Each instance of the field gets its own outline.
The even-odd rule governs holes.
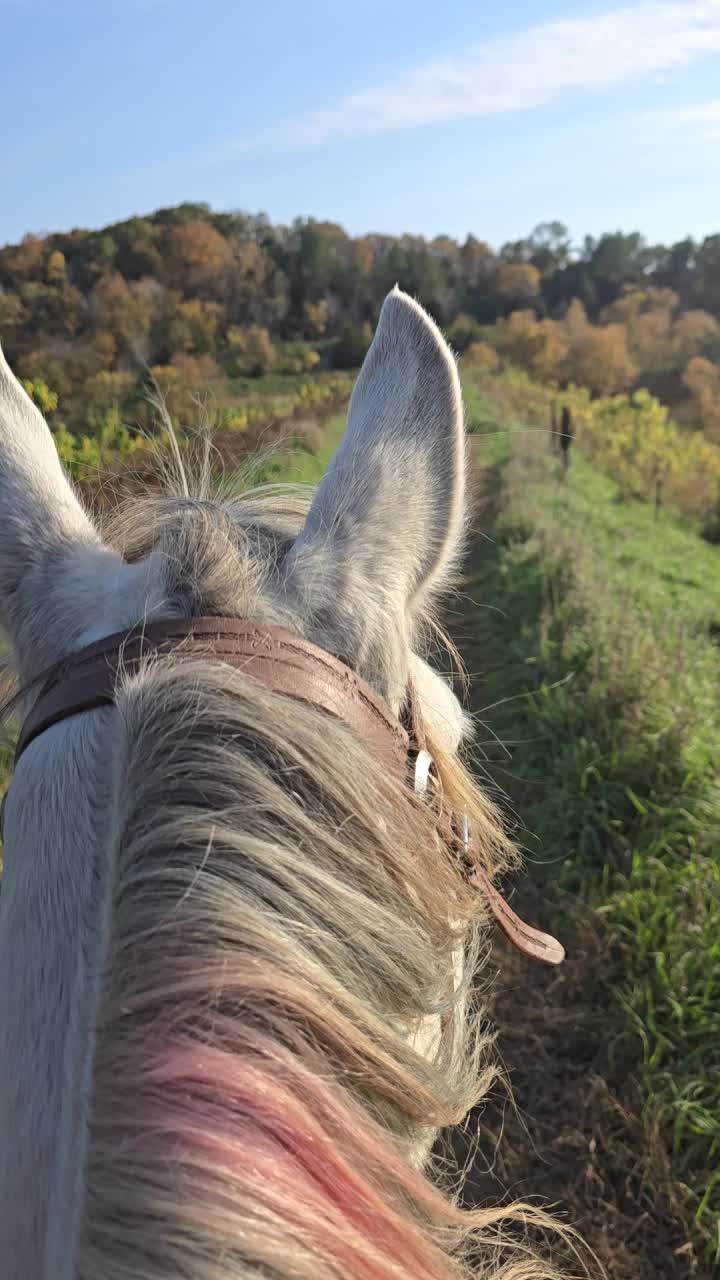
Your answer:
[[[479,767],[516,821],[516,837],[525,851],[528,874],[519,895],[531,919],[556,931],[569,951],[560,973],[542,972],[496,943],[498,1044],[513,1080],[517,1113],[498,1101],[481,1116],[482,1150],[489,1167],[475,1163],[467,1194],[497,1197],[501,1189],[551,1200],[588,1241],[614,1280],[712,1276],[720,1248],[720,831],[717,780],[720,775],[720,549],[701,539],[692,524],[643,502],[620,500],[618,487],[577,451],[564,484],[547,435],[502,398],[502,384],[468,372],[465,383],[477,500],[472,555],[448,621],[472,677],[472,707],[480,722],[475,747]],[[319,407],[297,405],[299,381],[275,377],[236,387],[238,404],[250,389],[254,403],[290,405],[282,432],[272,431],[260,478],[313,483],[320,477],[343,429],[337,385]],[[256,439],[236,430],[227,435],[249,447]],[[75,477],[94,488],[87,469]]]

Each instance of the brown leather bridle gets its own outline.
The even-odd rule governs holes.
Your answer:
[[[286,630],[245,620],[217,618],[191,618],[148,623],[132,631],[113,634],[66,658],[44,681],[34,705],[22,725],[15,754],[15,764],[30,744],[49,727],[70,717],[114,703],[119,673],[137,671],[147,658],[168,656],[216,659],[248,675],[272,691],[306,703],[342,721],[397,780],[433,800],[437,807],[437,831],[449,849],[466,863],[470,879],[483,894],[501,930],[519,951],[549,964],[559,964],[564,958],[564,949],[554,938],[523,923],[482,870],[473,864],[471,838],[466,819],[450,812],[442,797],[438,776],[428,749],[418,700],[409,685],[402,722],[393,715],[389,707],[349,666],[312,643]]]

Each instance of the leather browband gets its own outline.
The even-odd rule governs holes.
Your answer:
[[[132,631],[113,634],[71,655],[47,680],[20,731],[15,757],[16,763],[31,741],[54,724],[82,712],[113,704],[119,670],[132,674],[147,657],[173,655],[216,659],[246,673],[273,691],[318,707],[346,723],[398,777],[406,778],[409,737],[382,699],[345,664],[305,639],[280,628],[237,619],[213,618],[190,618],[148,623]]]
[[[148,657],[170,655],[213,658],[249,675],[270,690],[317,707],[345,723],[388,770],[402,783],[412,781],[410,768],[414,754],[426,746],[420,709],[409,688],[407,714],[409,734],[384,701],[344,663],[309,641],[283,629],[246,620],[218,618],[190,618],[143,624],[134,630],[113,634],[68,657],[46,680],[21,729],[15,753],[15,764],[33,740],[54,724],[81,713],[114,704],[119,672],[134,673]],[[564,957],[564,949],[555,939],[528,926],[513,911],[483,870],[471,868],[471,880],[483,893],[500,929],[519,951],[550,964],[559,964]],[[452,815],[441,809],[438,826],[441,837],[462,856],[463,843],[456,833]]]

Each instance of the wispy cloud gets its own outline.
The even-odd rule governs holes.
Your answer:
[[[399,74],[394,81],[374,85],[344,97],[326,109],[299,116],[261,134],[236,140],[237,150],[249,150],[261,146],[309,147],[342,137],[410,128],[438,122],[515,112],[547,104],[563,93],[601,90],[687,66],[700,57],[720,51],[720,0],[647,0],[591,18],[544,23],[512,36],[494,38],[444,60],[427,62]]]

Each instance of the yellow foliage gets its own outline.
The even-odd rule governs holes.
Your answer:
[[[45,383],[53,388],[63,402],[71,396],[73,388],[72,379],[67,368],[67,362],[60,357],[53,355],[48,348],[42,347],[32,350],[21,357],[18,363],[18,372],[21,378],[36,383]]]
[[[93,289],[90,300],[91,309],[96,325],[101,329],[110,332],[120,345],[137,351],[149,332],[152,321],[152,298],[147,290],[142,288],[143,281],[130,286],[118,271],[113,271],[104,275]]]
[[[646,390],[640,390],[631,397],[616,397],[596,404],[591,416],[593,449],[601,451],[604,468],[628,495],[646,499],[657,497],[659,487],[668,474],[678,469],[681,462],[678,431],[670,421],[668,410]]]
[[[128,399],[135,385],[136,379],[132,373],[117,371],[102,370],[89,378],[85,384],[85,392],[88,408],[107,409],[115,405],[120,406]]]
[[[622,296],[604,308],[601,314],[601,320],[603,324],[617,323],[625,325],[631,325],[643,310],[647,302],[647,294],[645,290],[628,289]]]
[[[706,436],[710,440],[720,444],[720,367],[709,360],[695,356],[688,364],[683,377],[683,382],[690,392],[693,399],[696,417]]]
[[[558,379],[568,353],[568,345],[563,326],[549,319],[538,321],[531,311],[518,311],[513,313],[499,326],[502,345],[511,360],[525,369],[534,377],[543,382],[550,382]]]
[[[516,304],[531,301],[539,296],[540,290],[541,275],[537,268],[531,264],[523,263],[503,263],[499,268],[497,276],[497,283],[498,293]]]
[[[32,234],[27,234],[19,245],[15,246],[6,260],[6,264],[10,271],[23,279],[37,277],[41,274],[42,262],[44,251],[44,242],[42,238]]]
[[[259,376],[268,372],[275,362],[276,352],[268,331],[265,327],[254,326],[244,329],[233,325],[228,331],[227,337],[228,343],[234,355],[236,366],[254,376]]]
[[[671,289],[650,287],[646,289],[630,289],[620,298],[604,309],[601,315],[602,325],[619,324],[625,326],[629,349],[633,360],[641,371],[661,372],[672,366],[677,343],[676,338],[677,326],[674,322],[674,316],[680,302],[679,296]]]
[[[471,344],[466,351],[464,359],[476,369],[491,372],[495,371],[499,365],[499,358],[495,349],[487,343],[480,341]]]
[[[628,288],[622,296],[605,308],[601,315],[602,323],[625,323],[631,330],[636,320],[643,314],[651,312],[667,312],[672,316],[680,302],[679,295],[669,288],[649,287],[645,289]]]
[[[703,340],[718,333],[720,327],[716,318],[704,310],[691,310],[682,313],[676,321],[673,330],[674,345],[677,358],[681,361],[688,361],[696,355]]]
[[[43,379],[23,379],[23,388],[45,416],[57,409],[58,401],[58,394],[48,386]]]
[[[257,376],[267,372],[271,367],[275,358],[275,353],[273,344],[267,329],[257,326],[251,326],[245,333],[244,358],[250,372]]]
[[[565,328],[568,339],[571,345],[575,344],[583,335],[589,324],[586,309],[581,300],[575,298],[570,302],[565,318]]]
[[[670,334],[672,323],[671,310],[658,308],[644,312],[635,319],[629,330],[629,339],[633,357],[642,370],[651,371],[663,370],[668,367],[670,356]]]
[[[306,302],[304,305],[304,310],[310,332],[313,337],[321,337],[326,331],[329,315],[329,303],[324,299],[316,303]]]
[[[180,271],[187,274],[189,279],[198,279],[202,276],[215,275],[227,270],[233,264],[234,256],[231,245],[215,228],[208,223],[198,220],[174,226],[169,235],[169,243],[170,251]]]
[[[216,346],[217,336],[223,313],[223,309],[218,303],[194,298],[179,303],[170,328],[170,346],[172,350],[186,351],[200,354],[213,351]]]
[[[46,277],[49,284],[61,283],[65,280],[66,274],[66,261],[63,253],[59,250],[54,250],[49,255],[46,266]]]
[[[170,416],[181,424],[197,418],[197,397],[207,391],[210,384],[218,377],[218,366],[213,358],[206,354],[198,357],[182,353],[177,353],[172,357],[170,365],[152,367],[150,372],[163,397]],[[152,424],[156,416],[152,408],[148,411],[141,402],[137,407],[137,416],[145,423]]]
[[[587,388],[571,385],[563,391],[562,402],[570,407],[577,446],[591,457],[596,466],[614,479],[625,496],[672,505],[692,517],[707,518],[720,501],[720,447],[707,440],[700,432],[681,430],[671,419],[667,408],[645,389],[632,394],[593,399]],[[546,428],[555,393],[518,370],[509,370],[494,384],[493,393],[504,402],[508,411],[530,424]]]
[[[712,362],[701,357],[695,357],[688,364],[682,380],[693,396],[699,397],[704,393],[716,394],[720,392],[720,367]]]
[[[621,324],[612,324],[603,327],[588,325],[572,345],[569,360],[571,375],[574,381],[587,387],[595,394],[610,395],[623,390],[631,384],[637,374],[627,347],[626,329]]]
[[[698,433],[680,430],[670,417],[668,409],[646,390],[640,390],[632,395],[591,400],[585,391],[572,388],[570,392],[574,418],[580,425],[580,443],[600,468],[612,477],[625,495],[658,502],[667,499],[689,514],[702,517],[712,509],[720,496],[720,449]]]
[[[92,348],[94,360],[101,370],[106,370],[110,368],[115,360],[117,345],[113,336],[109,331],[99,330],[96,333],[92,341]]]

